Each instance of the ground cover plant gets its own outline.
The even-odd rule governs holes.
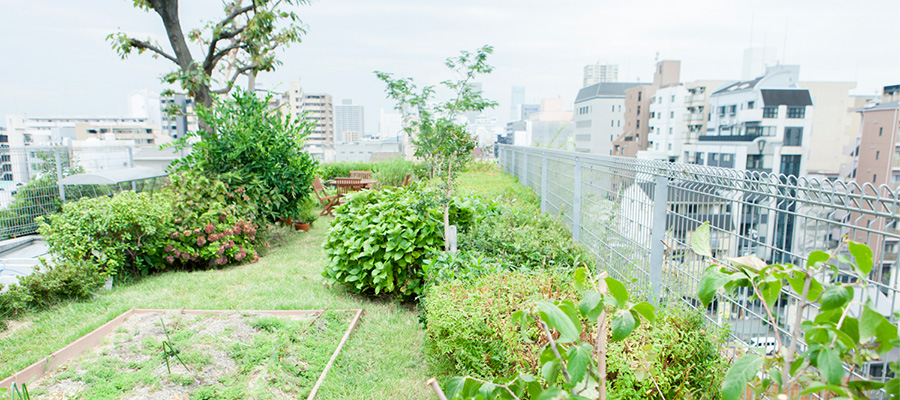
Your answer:
[[[186,395],[196,399],[274,399],[307,396],[349,325],[352,313],[336,311],[327,312],[318,316],[288,317],[249,312],[230,312],[222,314],[188,315],[171,312],[133,315],[104,339],[101,345],[51,371],[30,386],[31,394],[52,397],[62,395],[93,399],[152,398],[180,398]]]

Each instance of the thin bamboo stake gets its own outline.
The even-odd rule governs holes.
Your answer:
[[[356,326],[362,314],[363,310],[359,309],[354,317],[348,329],[342,338],[332,356],[326,365],[322,373],[314,386],[307,399],[308,400],[314,399],[319,388],[323,383],[327,373],[335,361],[341,350]]]
[[[432,377],[427,381],[426,386],[429,386],[434,392],[439,400],[448,400],[446,396],[443,392],[438,383],[434,377]]]

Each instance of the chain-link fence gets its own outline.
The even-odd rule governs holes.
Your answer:
[[[133,166],[133,146],[108,146],[72,145],[70,146],[41,146],[7,147],[0,148],[0,240],[35,233],[38,225],[36,218],[59,210],[63,201],[75,200],[86,196],[93,197],[117,192],[120,188],[108,186],[65,186],[58,184],[61,179],[70,175],[81,173],[87,173]]]
[[[869,291],[855,294],[857,302],[869,302],[895,325],[894,313],[900,311],[900,267],[897,263],[900,235],[900,194],[888,187],[801,178],[732,169],[501,145],[500,156],[502,168],[540,196],[542,210],[557,216],[571,228],[572,235],[594,254],[599,264],[614,277],[631,283],[632,288],[656,299],[683,302],[694,308],[703,309],[696,296],[701,278],[708,264],[690,250],[691,235],[704,221],[711,224],[711,250],[716,260],[753,254],[769,263],[803,264],[811,251],[836,249],[844,236],[872,247],[876,266],[867,278]],[[772,337],[777,329],[782,337],[787,337],[797,314],[799,295],[787,287],[773,311],[777,316],[777,326],[768,325],[762,303],[746,293],[719,297],[704,313],[711,322],[729,329],[735,346]],[[865,364],[862,370],[851,371],[853,376],[887,381],[890,375],[887,363],[898,358],[900,351],[894,349],[885,360]],[[848,282],[859,279],[848,267],[834,276],[818,278]],[[815,308],[805,308],[800,320],[811,320],[817,313]],[[874,398],[884,398],[884,392],[873,394]]]

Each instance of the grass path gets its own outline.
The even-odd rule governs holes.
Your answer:
[[[91,301],[68,303],[47,311],[33,313],[15,322],[10,331],[0,333],[0,377],[6,377],[55,351],[131,308],[248,309],[321,309],[364,308],[365,314],[330,372],[316,399],[430,399],[424,385],[427,378],[422,349],[424,333],[418,323],[417,313],[407,306],[389,302],[373,301],[349,294],[342,289],[323,287],[321,273],[325,258],[321,245],[327,233],[329,219],[320,219],[309,233],[290,234],[280,247],[273,249],[257,263],[231,267],[223,270],[166,273],[145,279],[135,284],[117,288]]]

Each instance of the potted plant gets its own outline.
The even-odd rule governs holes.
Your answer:
[[[314,221],[318,218],[318,215],[314,209],[311,203],[303,206],[300,210],[297,216],[293,219],[293,223],[295,230],[299,231],[300,230],[307,232],[311,226]]]

